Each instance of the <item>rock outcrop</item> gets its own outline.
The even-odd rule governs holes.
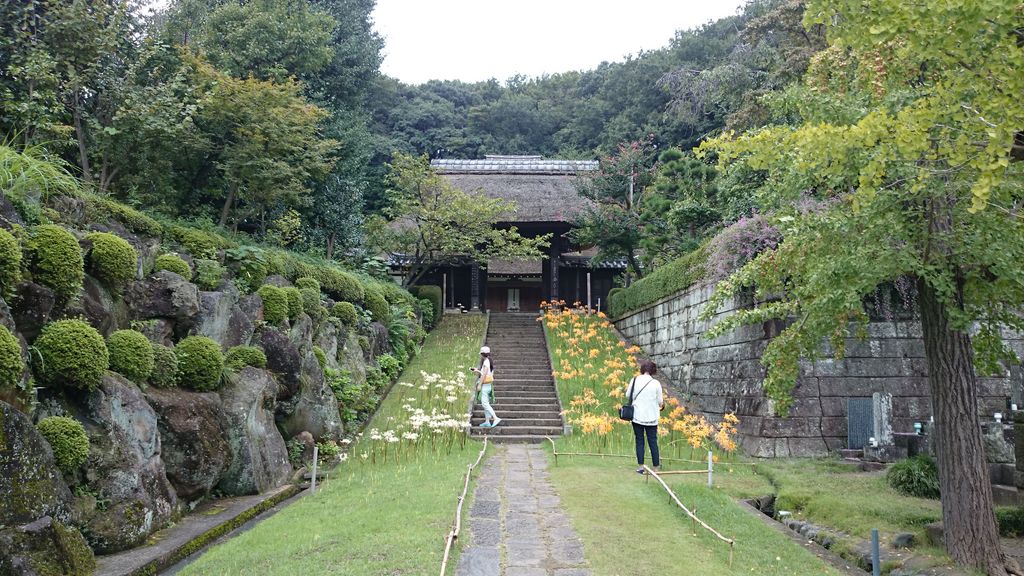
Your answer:
[[[62,522],[69,522],[72,515],[72,495],[55,463],[50,446],[27,417],[7,403],[0,401],[0,526],[10,526],[24,524],[44,516],[52,517]]]
[[[47,516],[43,517],[27,524],[0,530],[0,574],[7,576],[35,576],[52,575],[75,576],[89,576],[93,574],[96,564],[93,554],[79,531]]]
[[[175,273],[164,270],[160,270],[144,280],[132,282],[125,291],[125,301],[134,320],[145,320],[159,318],[174,320],[176,324],[175,332],[182,335],[191,327],[200,308],[199,301],[199,291],[196,286]]]

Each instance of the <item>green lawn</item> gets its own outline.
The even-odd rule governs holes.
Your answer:
[[[180,573],[184,576],[249,574],[274,575],[423,575],[439,573],[445,537],[451,523],[466,467],[476,459],[482,443],[473,441],[432,444],[423,433],[417,442],[400,441],[402,460],[395,462],[394,447],[386,464],[380,447],[373,462],[358,455],[375,449],[367,434],[355,444],[349,461],[339,466],[317,495],[302,499],[232,540],[214,547]],[[449,316],[429,337],[420,354],[414,359],[399,380],[413,386],[395,387],[367,428],[400,432],[412,429],[405,422],[411,398],[424,398],[419,403],[425,405],[432,390],[418,390],[432,374],[440,374],[445,381],[455,381],[458,366],[471,366],[484,331],[484,317],[477,315]],[[451,405],[464,413],[469,386]],[[458,549],[450,564],[458,562]],[[437,436],[449,437],[447,431]]]
[[[729,547],[699,526],[695,536],[691,521],[669,499],[663,488],[653,480],[648,481],[634,472],[634,463],[625,459],[577,458],[560,457],[557,466],[551,466],[551,478],[585,546],[585,554],[595,573],[604,576],[644,574],[785,575],[835,575],[839,572],[738,506],[733,498],[723,489],[708,489],[696,481],[670,482],[677,495],[687,506],[696,507],[698,516],[725,536],[736,539],[734,564],[729,568]],[[640,556],[634,552],[639,548],[648,552]]]

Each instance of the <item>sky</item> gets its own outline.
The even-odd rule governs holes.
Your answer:
[[[406,83],[417,84],[432,79],[479,81],[494,78],[503,81],[517,74],[535,77],[543,74],[592,69],[604,61],[622,61],[627,55],[666,46],[677,30],[691,29],[713,20],[735,14],[742,0],[378,0],[373,15],[375,28],[385,41],[382,72]]]

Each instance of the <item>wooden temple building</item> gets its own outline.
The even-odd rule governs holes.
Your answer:
[[[422,278],[418,284],[442,286],[446,308],[460,308],[475,310],[536,312],[542,301],[560,300],[588,303],[588,273],[591,306],[606,309],[607,296],[613,285],[613,277],[625,270],[625,261],[594,261],[595,249],[573,245],[567,237],[575,218],[587,205],[588,201],[577,194],[575,182],[579,175],[598,169],[598,161],[544,159],[540,156],[487,156],[483,160],[437,159],[431,161],[432,169],[463,191],[514,201],[519,209],[494,225],[501,227],[515,226],[523,236],[532,237],[551,233],[551,246],[546,258],[533,260],[492,260],[488,262],[467,261],[461,265],[434,269]],[[401,261],[392,260],[390,264],[396,272],[401,269]]]

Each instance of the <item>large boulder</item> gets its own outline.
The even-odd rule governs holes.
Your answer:
[[[208,292],[200,292],[200,310],[195,322],[193,333],[209,337],[217,341],[225,349],[241,345],[248,345],[251,341],[256,324],[254,319],[250,317],[250,312],[242,308],[238,290],[232,283],[226,283],[223,290]]]
[[[390,335],[386,326],[378,322],[374,322],[371,326],[370,342],[373,357],[392,352],[390,340]]]
[[[161,454],[161,442],[156,414],[136,385],[116,373],[107,373],[97,389],[88,395],[85,406],[70,405],[90,436],[91,449],[85,476],[89,488],[106,500],[105,510],[84,508],[83,529],[94,550],[99,553],[110,553],[140,545],[150,533],[167,525],[177,506],[176,493],[167,478]]]
[[[88,576],[94,573],[96,563],[93,554],[79,531],[47,516],[27,524],[0,530],[0,574],[7,576],[38,576],[45,575]]]
[[[161,270],[144,279],[130,283],[125,294],[125,301],[134,320],[143,320],[157,318],[165,318],[175,320],[178,334],[184,334],[192,324],[194,317],[199,311],[199,292],[197,287],[180,276],[170,271]]]
[[[314,338],[314,345],[318,346],[324,351],[327,361],[327,368],[337,369],[339,366],[337,358],[339,346],[339,327],[337,321],[328,321],[322,323]],[[340,331],[344,332],[343,327]]]
[[[7,403],[0,401],[0,526],[9,526],[27,523],[44,516],[50,516],[67,523],[72,517],[72,496],[55,463],[49,443],[38,432],[28,417]]]
[[[366,383],[367,362],[366,362],[362,348],[359,343],[358,334],[354,331],[350,331],[341,349],[338,353],[338,359],[342,369],[348,370],[354,383],[361,386]]]
[[[301,314],[291,322],[291,327],[289,331],[289,337],[298,348],[303,351],[309,350],[313,339],[314,325],[312,320],[306,313]]]
[[[267,358],[267,367],[279,376],[280,387],[277,398],[281,400],[289,399],[298,392],[300,383],[299,377],[302,367],[302,358],[298,348],[285,334],[274,328],[266,327],[259,334],[259,344],[263,349]]]
[[[162,389],[150,388],[145,395],[157,416],[162,448],[161,453],[168,479],[175,490],[179,499],[186,501],[197,500],[208,494],[221,478],[231,459],[231,449],[227,440],[226,419],[220,397],[215,393],[199,393],[176,389]]]
[[[252,367],[246,367],[234,377],[219,391],[225,414],[225,423],[232,456],[227,470],[218,486],[224,493],[231,495],[244,495],[264,492],[282,485],[287,481],[292,472],[285,443],[275,423],[273,409],[278,386],[270,372]]]
[[[303,359],[299,390],[288,402],[283,402],[278,405],[278,420],[285,435],[291,437],[306,430],[319,440],[338,440],[344,435],[342,420],[339,415],[339,407],[333,391],[325,382],[323,371],[315,355],[310,351]]]
[[[56,296],[53,290],[45,286],[31,282],[24,282],[17,287],[16,296],[13,300],[13,316],[19,330],[28,341],[33,341],[38,335],[42,329],[50,320],[56,301]]]
[[[114,298],[106,288],[96,279],[90,276],[86,275],[78,298],[68,305],[65,313],[69,316],[78,316],[83,318],[105,337],[120,328],[128,325],[128,313],[123,301]]]

